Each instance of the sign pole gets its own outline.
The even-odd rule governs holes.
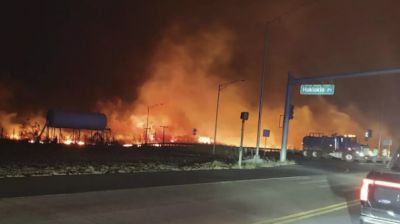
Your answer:
[[[242,168],[242,163],[243,151],[243,147],[244,131],[244,126],[246,119],[247,121],[249,117],[249,113],[247,112],[241,112],[241,116],[240,117],[242,121],[241,132],[241,138],[240,142],[239,155],[238,164],[239,168]]]
[[[267,146],[266,148],[267,142],[267,137],[265,137],[264,147],[266,150]]]
[[[240,147],[239,150],[239,159],[238,164],[239,168],[242,168],[242,164],[243,150],[243,144],[244,132],[244,128],[245,120],[242,120],[241,133]]]

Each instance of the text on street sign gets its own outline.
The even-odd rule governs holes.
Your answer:
[[[300,87],[300,94],[303,95],[334,95],[335,89],[335,85],[333,84],[302,84]]]

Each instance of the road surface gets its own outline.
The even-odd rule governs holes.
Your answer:
[[[236,170],[205,171],[197,172],[172,172],[134,175],[67,177],[57,177],[58,183],[50,178],[38,178],[43,184],[43,190],[37,189],[39,183],[34,177],[16,180],[1,180],[0,184],[3,194],[0,200],[0,223],[129,223],[239,223],[257,224],[280,223],[358,223],[359,205],[357,199],[361,180],[369,169],[378,169],[379,165],[351,163],[344,163],[340,161],[329,161],[327,162],[306,162],[300,165],[250,171]],[[80,190],[77,178],[87,178]],[[30,181],[35,188],[30,196],[27,190]],[[14,184],[26,184],[25,188]],[[110,184],[100,182],[115,181]],[[111,190],[101,189],[109,186]],[[25,197],[16,197],[18,193]],[[44,186],[51,183],[55,186]],[[63,189],[60,185],[69,186]],[[50,193],[48,189],[56,189]],[[135,183],[135,179],[142,181]],[[99,185],[102,187],[92,188]],[[14,190],[10,189],[14,185]]]

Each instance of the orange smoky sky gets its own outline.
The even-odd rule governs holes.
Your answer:
[[[233,81],[229,79],[224,79],[215,68],[228,66],[232,59],[233,55],[232,47],[235,43],[235,37],[233,33],[220,27],[202,31],[184,37],[179,27],[175,26],[166,31],[163,38],[156,47],[148,71],[148,80],[140,87],[137,100],[130,104],[124,105],[119,101],[100,102],[98,105],[100,110],[108,114],[110,125],[120,137],[143,134],[146,123],[147,113],[147,107],[150,106],[149,121],[150,128],[156,131],[160,131],[162,126],[169,126],[168,133],[174,136],[190,136],[195,127],[199,136],[206,136],[213,137],[215,120],[217,89],[218,84]],[[258,99],[258,89],[249,94],[249,86],[253,80],[231,84],[221,91],[218,132],[218,142],[231,145],[239,145],[241,129],[240,111],[250,111],[250,119],[245,125],[245,145],[254,146],[256,142],[258,106],[250,103]],[[323,114],[315,114],[310,105],[298,106],[295,111],[295,119],[291,122],[289,148],[300,148],[302,139],[306,135],[311,132],[348,134],[357,134],[361,137],[365,128],[353,119],[350,114],[361,114],[354,108],[348,108],[343,111],[323,98],[315,96],[312,104],[324,108]],[[264,107],[263,128],[271,129],[271,136],[267,141],[268,147],[280,147],[281,135],[282,131],[279,124],[280,116],[283,112],[282,105],[275,106],[266,101]],[[384,127],[380,127],[384,135],[390,135]],[[243,74],[240,78],[247,79],[254,76]],[[378,124],[373,122],[369,127],[377,128]],[[155,104],[163,104],[154,107],[150,107]]]
[[[221,93],[217,142],[238,145],[240,133],[240,111],[250,111],[250,118],[245,125],[245,145],[253,147],[256,143],[256,134],[260,78],[263,62],[266,66],[264,107],[261,127],[272,130],[267,146],[280,147],[281,138],[280,117],[283,112],[287,75],[290,70],[297,77],[314,76],[344,72],[400,67],[400,29],[399,1],[349,0],[325,1],[303,0],[255,0],[250,2],[244,0],[164,1],[160,0],[140,1],[113,1],[99,0],[95,3],[45,0],[40,3],[26,0],[23,5],[11,0],[1,8],[4,17],[3,34],[0,38],[1,51],[0,82],[0,124],[8,133],[28,119],[43,124],[45,113],[48,109],[71,111],[99,111],[107,114],[110,127],[116,137],[125,141],[136,141],[143,138],[149,105],[149,134],[159,136],[162,130],[161,126],[169,126],[166,130],[168,138],[193,140],[192,129],[197,128],[197,136],[213,137],[218,84],[242,79],[247,80],[227,86]],[[398,114],[400,103],[397,96],[399,75],[334,81],[336,92],[334,96],[300,96],[297,88],[294,94],[295,118],[290,122],[289,147],[300,148],[302,137],[312,132],[321,132],[325,134],[356,134],[363,143],[362,135],[365,129],[373,129],[373,141],[369,144],[376,144],[378,138],[392,138],[396,144],[400,135]],[[266,42],[265,61],[263,49]],[[267,21],[275,21],[266,27]]]

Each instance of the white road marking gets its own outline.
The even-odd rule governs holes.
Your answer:
[[[308,180],[312,178],[309,176],[292,176],[290,177],[280,177],[266,178],[241,180],[223,181],[206,183],[202,183],[188,184],[186,185],[198,185],[205,184],[222,183],[222,184],[229,183],[246,182],[255,182],[260,181],[277,180]]]
[[[303,185],[308,184],[314,184],[325,183],[328,181],[325,179],[319,179],[315,180],[312,180],[300,182],[299,184]]]

